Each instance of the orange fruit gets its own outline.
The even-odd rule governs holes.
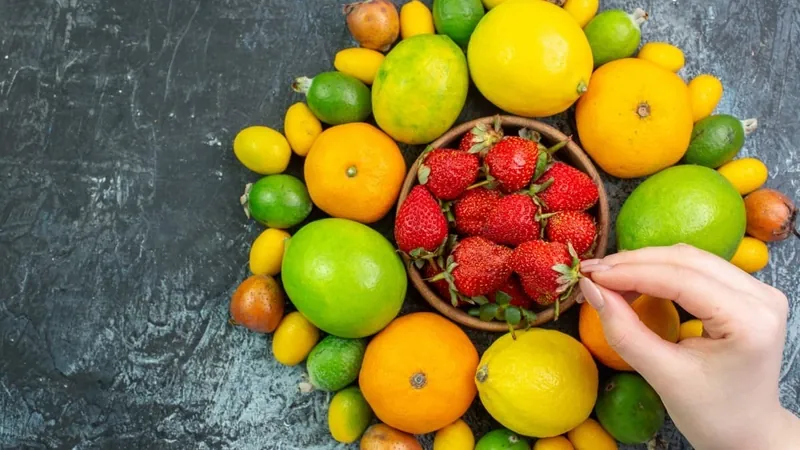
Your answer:
[[[269,275],[253,275],[242,282],[232,295],[230,306],[230,315],[235,324],[243,326],[253,331],[264,333],[272,333],[277,327],[283,316],[285,303],[283,293],[276,281]]]
[[[372,223],[384,217],[394,204],[398,196],[406,171],[405,161],[396,143],[387,135],[373,126],[365,123],[349,123],[332,127],[324,131],[314,142],[305,160],[304,173],[306,184],[311,198],[315,205],[333,217],[349,219],[364,223]]]
[[[689,146],[693,127],[692,110],[689,89],[679,76],[647,60],[630,58],[613,61],[600,67],[592,76],[587,90],[577,103],[576,120],[580,141],[587,152],[602,169],[611,175],[622,178],[634,178],[653,174],[680,161]]]
[[[608,343],[605,337],[601,321],[596,310],[587,303],[583,303],[579,316],[579,334],[582,342],[599,362],[613,369],[623,371],[633,371],[632,367],[622,359]],[[673,343],[677,342],[679,337],[680,323],[678,312],[672,301],[643,295],[631,303],[631,306],[645,325],[662,338]]]
[[[378,418],[387,425],[412,434],[423,434],[433,432],[453,423],[466,412],[476,395],[476,388],[473,377],[478,365],[478,353],[468,337],[457,325],[434,313],[414,313],[396,319],[373,339],[367,347],[359,377],[359,383],[364,396]]]

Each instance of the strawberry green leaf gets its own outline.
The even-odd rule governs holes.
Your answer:
[[[473,317],[479,317],[480,315],[480,308],[475,307],[468,309],[468,314]]]
[[[480,307],[480,312],[479,316],[482,321],[488,322],[493,320],[497,311],[498,307],[496,304],[488,303]]]
[[[518,135],[523,138],[538,143],[541,141],[541,134],[534,130],[532,130],[527,128],[523,128],[519,130]]]
[[[553,270],[561,274],[565,275],[569,275],[573,273],[573,268],[564,264],[557,264],[552,267]]]
[[[514,326],[516,326],[520,323],[522,318],[522,314],[519,308],[512,306],[505,310],[505,318],[506,322]]]
[[[498,291],[495,295],[495,302],[499,305],[508,305],[510,302],[512,298],[506,293],[502,291]]]
[[[538,180],[542,175],[546,171],[549,160],[549,154],[545,152],[540,152],[537,157],[537,161],[534,174],[533,176],[533,180]]]
[[[472,299],[476,304],[480,305],[484,305],[489,303],[489,300],[484,296],[477,296],[472,298]]]
[[[414,266],[421,270],[425,263],[425,261],[421,259],[416,259],[418,260],[414,260]]]
[[[498,306],[497,310],[495,314],[495,319],[500,320],[505,320],[505,311],[507,307],[505,306]]]
[[[417,174],[417,176],[419,183],[423,185],[427,183],[430,173],[430,168],[423,164],[421,166],[420,164]]]

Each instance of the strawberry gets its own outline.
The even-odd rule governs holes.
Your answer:
[[[459,150],[471,153],[478,153],[484,155],[496,143],[502,139],[503,135],[499,120],[495,120],[494,126],[484,123],[479,124],[471,130],[464,134],[460,142]]]
[[[508,304],[525,309],[530,309],[533,303],[533,301],[524,291],[515,275],[512,275],[503,286],[487,297],[491,303],[496,303],[498,298],[504,294],[510,298]]]
[[[427,280],[433,279],[442,273],[444,271],[434,261],[430,261],[423,266],[422,273],[423,277]],[[443,278],[432,281],[428,281],[435,291],[443,298],[450,298],[450,290],[448,282]]]
[[[502,195],[498,191],[490,190],[483,187],[478,187],[467,191],[462,197],[455,201],[453,208],[455,227],[458,232],[462,235],[469,236],[480,235],[483,231],[486,218]]]
[[[489,151],[484,159],[488,174],[498,183],[501,190],[505,192],[516,192],[528,186],[535,172],[539,153],[538,144],[530,140],[515,136],[510,136],[504,138]]]
[[[583,211],[561,211],[548,218],[545,227],[545,234],[548,240],[553,242],[570,243],[578,255],[583,255],[590,251],[594,245],[597,231],[595,220],[591,215]]]
[[[531,197],[526,194],[511,194],[496,201],[494,207],[486,218],[484,230],[480,235],[496,243],[512,246],[516,246],[528,241],[540,239],[540,225],[537,219],[538,208]]]
[[[451,299],[454,305],[458,304],[457,297],[464,296],[471,302],[474,297],[486,296],[503,286],[511,274],[511,270],[507,263],[512,253],[511,249],[494,243],[482,237],[475,236],[465,238],[456,245],[451,256],[448,260],[447,269],[443,277],[448,280],[452,292]],[[487,302],[484,297],[483,302]]]
[[[480,167],[480,162],[477,155],[452,149],[435,149],[428,152],[418,170],[418,180],[421,185],[425,185],[434,196],[441,200],[453,200],[459,197],[477,178]]]
[[[509,263],[513,271],[519,275],[524,290],[536,303],[543,305],[558,304],[557,300],[567,296],[580,277],[578,265],[579,261],[573,250],[566,244],[555,242],[547,242],[540,240],[534,240],[522,244],[515,249]]]
[[[588,209],[597,203],[599,196],[598,188],[590,177],[585,173],[562,162],[554,162],[535,183],[531,190],[536,196],[545,212],[574,211],[580,211]]]
[[[441,248],[447,240],[448,234],[448,223],[438,203],[424,186],[417,185],[411,191],[399,209],[395,223],[394,235],[399,249],[414,259],[429,259],[441,252]]]

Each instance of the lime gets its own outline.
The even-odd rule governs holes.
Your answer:
[[[639,46],[641,39],[640,25],[647,19],[647,13],[640,9],[635,10],[633,14],[629,14],[622,10],[615,9],[602,12],[596,16],[585,26],[584,31],[591,47],[594,61],[595,68],[614,60],[630,57],[635,53]]]
[[[249,256],[249,264],[251,272],[256,275],[268,275],[273,276],[279,274],[284,251],[284,242],[290,238],[290,234],[283,230],[269,228],[261,233],[252,244]]]
[[[618,373],[610,378],[599,395],[595,409],[596,414],[601,425],[618,441],[625,444],[636,444],[645,443],[651,439],[662,426],[665,420],[666,412],[660,398],[656,392],[640,375],[632,373]]]
[[[730,161],[736,156],[743,146],[746,134],[754,130],[757,122],[747,121],[747,130],[744,122],[730,115],[723,114],[708,116],[694,124],[690,145],[683,159],[687,164],[695,164],[713,168],[717,168]]]
[[[681,243],[689,244],[729,260],[734,254],[745,233],[746,217],[743,199],[731,183],[715,170],[695,165],[682,165],[666,169],[650,177],[635,189],[624,203],[617,218],[616,229],[619,250],[631,250],[652,246],[665,246]]]
[[[310,382],[315,388],[326,391],[337,391],[347,386],[357,379],[360,370],[366,347],[366,341],[362,339],[349,339],[332,336],[327,336],[314,347],[307,359],[307,369]]]
[[[321,73],[313,78],[301,77],[296,79],[291,86],[295,91],[306,95],[308,106],[317,118],[321,121],[331,125],[336,125],[353,122],[363,122],[372,112],[370,89],[362,82],[350,75],[335,71]]]
[[[331,434],[336,441],[343,443],[353,443],[362,435],[367,428],[373,416],[372,410],[357,386],[352,386],[338,392],[331,401],[328,412],[328,423]]]
[[[257,173],[265,175],[281,173],[287,168],[291,154],[291,149],[287,140],[282,134],[270,128],[262,126],[251,126],[240,131],[234,139],[233,148],[235,156],[247,168]]]
[[[463,48],[466,48],[470,38],[475,28],[480,21],[484,14],[484,7],[480,0],[435,0],[433,4],[433,17],[435,27],[438,33],[446,35]]]
[[[474,450],[529,450],[529,444],[524,438],[507,429],[497,429],[485,434],[477,443]]]
[[[254,184],[247,184],[244,195],[240,199],[247,215],[271,228],[288,228],[296,225],[303,221],[311,211],[312,203],[305,185],[298,179],[290,175],[270,175],[262,178]]]

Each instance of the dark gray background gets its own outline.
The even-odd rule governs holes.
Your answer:
[[[285,108],[301,98],[288,88],[292,77],[330,70],[335,51],[353,45],[340,14],[341,0],[103,0],[0,0],[0,429],[0,448],[212,448],[325,449],[337,447],[326,431],[327,394],[301,395],[296,387],[304,368],[282,368],[270,355],[270,339],[227,324],[229,294],[247,274],[248,248],[261,227],[245,220],[237,201],[245,183],[258,179],[235,160],[230,147],[236,131],[250,124],[264,124],[281,130]],[[798,128],[800,55],[800,4],[797,0],[621,1],[603,1],[602,8],[644,6],[652,15],[643,32],[645,41],[668,40],[686,50],[685,78],[706,70],[722,78],[726,91],[718,111],[759,118],[761,126],[742,152],[765,160],[771,170],[768,185],[800,200],[800,132]],[[770,268],[757,276],[783,289],[791,298],[793,311],[781,379],[782,401],[800,411],[800,316],[800,291],[797,280],[800,240],[773,245]],[[474,91],[460,119],[470,119],[498,112]],[[477,403],[467,416],[478,437],[494,425]],[[635,183],[607,180],[615,211]],[[660,434],[672,449],[688,447],[669,426]],[[425,309],[416,292],[410,292],[406,310]],[[558,324],[574,333],[576,317],[573,309]],[[491,341],[490,334],[470,333],[482,350]],[[389,238],[392,223],[388,218],[377,226]],[[301,160],[294,157],[290,173],[301,174]],[[410,163],[421,148],[406,151]]]

